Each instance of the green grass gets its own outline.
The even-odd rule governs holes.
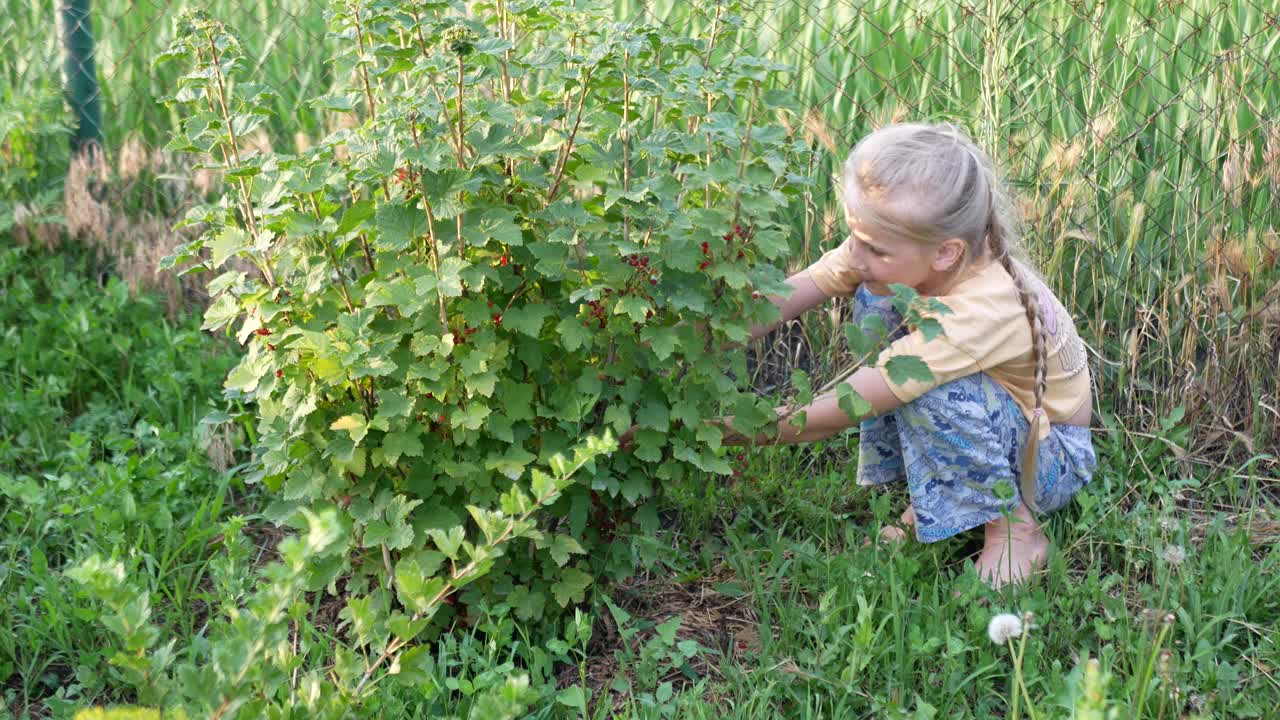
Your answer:
[[[210,467],[199,423],[233,358],[199,331],[190,316],[178,323],[167,322],[157,298],[133,298],[117,278],[99,288],[87,255],[69,247],[59,257],[10,247],[0,250],[0,325],[5,331],[0,353],[0,595],[5,598],[6,633],[0,633],[0,681],[5,689],[5,704],[18,716],[119,696],[115,672],[107,663],[112,645],[99,623],[99,615],[63,571],[93,552],[122,560],[131,579],[149,590],[157,621],[176,636],[191,638],[204,622],[198,608],[216,603],[206,579],[216,540],[240,481]]]
[[[968,564],[980,537],[892,549],[863,545],[879,525],[906,507],[901,487],[887,492],[850,486],[843,441],[816,452],[775,450],[756,456],[748,480],[685,497],[680,517],[688,533],[677,553],[675,578],[714,578],[718,587],[744,598],[736,614],[754,616],[760,645],[720,665],[725,680],[692,691],[686,717],[922,717],[981,718],[1006,714],[1012,673],[1007,649],[989,643],[986,625],[995,612],[1034,612],[1036,626],[1029,635],[1023,669],[1040,717],[1069,717],[1082,658],[1095,657],[1112,680],[1106,697],[1135,716],[1139,701],[1145,699],[1145,717],[1177,717],[1193,709],[1192,695],[1206,717],[1265,717],[1280,699],[1280,688],[1270,674],[1280,656],[1272,637],[1280,621],[1275,530],[1254,522],[1274,517],[1274,506],[1247,499],[1268,477],[1180,476],[1174,454],[1165,447],[1132,447],[1118,430],[1097,435],[1102,462],[1093,484],[1074,506],[1054,516],[1047,527],[1055,549],[1048,576],[1025,592],[995,593],[980,585]],[[1193,488],[1206,507],[1231,505],[1235,516],[1180,507],[1174,498]],[[1179,566],[1167,560],[1170,545],[1184,549],[1186,558]],[[1166,637],[1156,646],[1166,613],[1174,615]],[[1155,678],[1143,682],[1148,663],[1155,661]],[[706,695],[723,699],[719,706],[704,705]]]

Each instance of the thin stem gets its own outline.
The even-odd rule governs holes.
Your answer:
[[[235,169],[240,169],[242,163],[238,148],[238,141],[226,100],[226,91],[217,48],[212,33],[206,33],[212,60],[211,64],[216,82],[217,98],[222,120],[228,134],[229,148],[224,148],[224,162],[228,149],[235,164]],[[255,244],[258,240],[258,232],[248,179],[242,177],[236,182],[240,190],[242,207],[249,230]],[[264,263],[255,263],[261,272],[268,287],[274,288],[275,282],[270,266]]]
[[[740,216],[742,191],[741,184],[744,176],[757,104],[759,88],[759,81],[754,81],[753,90],[747,118],[744,139],[738,165],[737,176],[738,188],[735,194],[734,217],[734,224],[738,222]]]
[[[592,69],[587,69],[584,74],[581,92],[578,100],[574,125],[565,143],[562,147],[558,159],[553,182],[548,194],[546,204],[550,205],[554,200],[559,190],[568,161],[573,149],[576,135],[580,127],[586,98],[590,85]]]
[[[457,163],[460,170],[465,170],[465,152],[464,119],[463,98],[465,74],[465,67],[463,57],[460,53],[457,58],[456,97],[457,127]],[[456,217],[456,245],[459,258],[465,258],[465,240],[463,232],[463,212],[459,211]],[[465,207],[464,200],[465,191],[459,190],[458,195],[459,208]]]
[[[336,252],[333,246],[332,239],[328,234],[324,234],[322,242],[323,242],[330,261],[334,271],[336,273],[345,303],[349,312],[354,312],[354,308],[351,301],[346,281],[336,256]],[[316,200],[314,194],[309,194],[308,198],[310,201],[317,220],[322,220],[321,214]]]
[[[428,224],[428,246],[433,269],[438,279],[440,271],[440,265],[437,238],[435,230],[435,221],[430,202],[426,196],[425,180],[421,189],[422,200]],[[448,331],[447,309],[442,291],[437,283],[436,291],[438,302],[440,326],[442,335]],[[411,121],[411,135],[416,149],[420,149],[420,140],[416,131],[416,124]],[[414,176],[411,169],[410,177]]]

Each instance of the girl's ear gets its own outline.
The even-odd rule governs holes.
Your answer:
[[[932,263],[932,269],[941,272],[946,272],[959,268],[967,248],[965,241],[959,238],[950,238],[945,240],[936,248]]]

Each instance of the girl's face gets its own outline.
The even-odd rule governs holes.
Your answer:
[[[846,211],[846,217],[851,233],[848,241],[853,268],[862,276],[864,283],[873,294],[889,294],[888,286],[892,284],[906,285],[925,295],[935,294],[953,278],[948,271],[954,263],[947,261],[954,249],[945,244],[935,247],[929,247],[914,242],[873,236],[861,229],[854,216]]]

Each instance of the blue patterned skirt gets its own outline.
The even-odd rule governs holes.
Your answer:
[[[916,535],[923,542],[937,541],[997,519],[1021,502],[1021,460],[1030,424],[1009,392],[984,373],[977,373],[939,386],[896,410],[861,423],[857,480],[860,485],[878,485],[905,477],[916,516]],[[1088,428],[1053,423],[1049,437],[1040,442],[1034,508],[1045,514],[1065,506],[1077,491],[1090,481],[1097,462]],[[889,296],[875,296],[860,286],[854,297],[855,322],[860,323],[867,314],[880,315],[888,328],[895,328],[902,321]]]

